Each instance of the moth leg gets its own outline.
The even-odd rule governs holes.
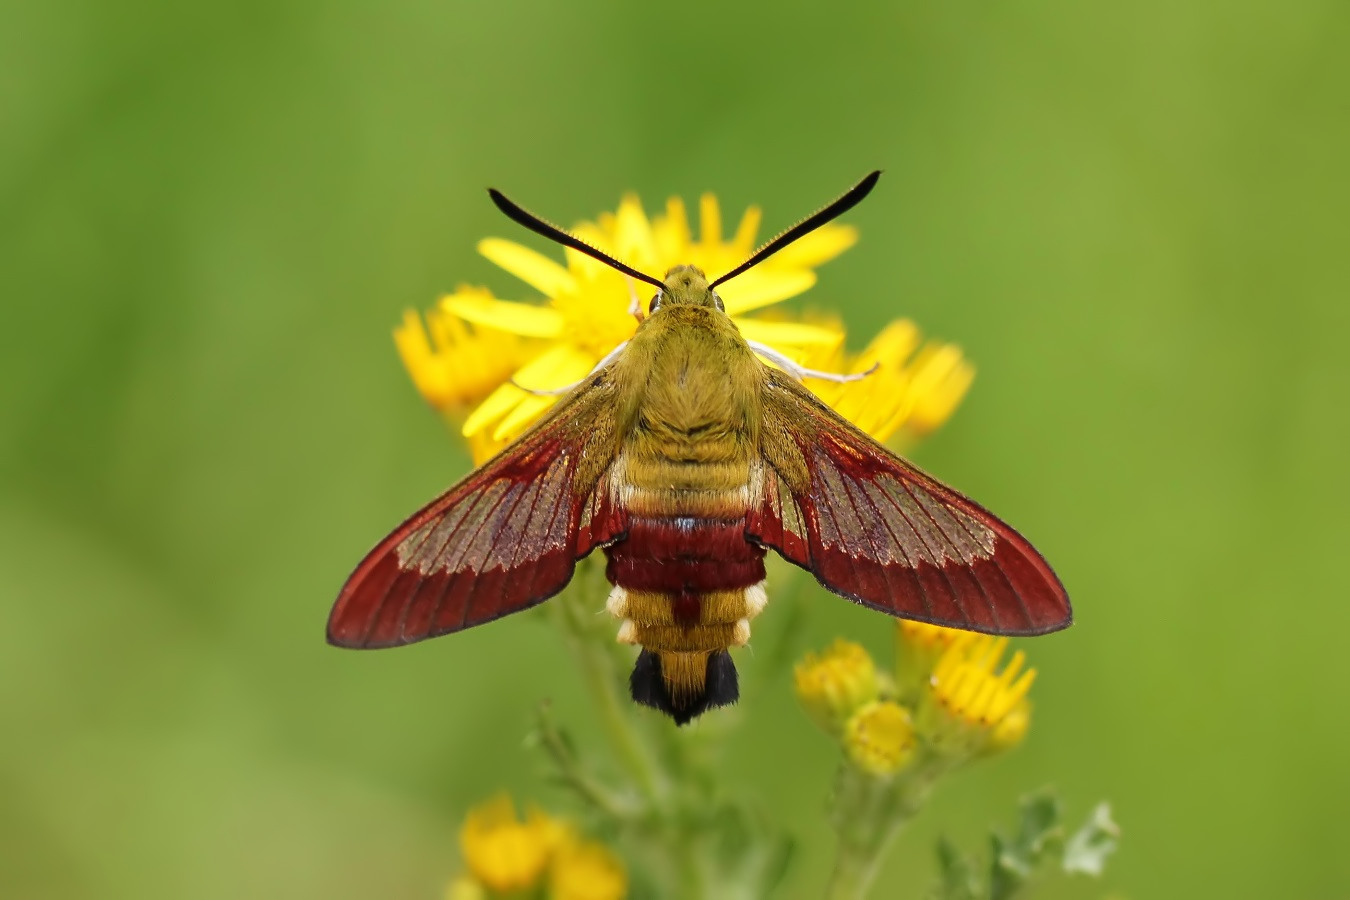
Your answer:
[[[559,396],[568,393],[583,383],[593,375],[611,363],[621,354],[628,342],[623,341],[598,362],[584,378],[574,383],[553,389],[536,389],[519,384],[514,378],[510,379],[510,383],[519,389],[536,396]]]
[[[641,302],[637,292],[635,280],[630,276],[625,273],[625,279],[630,297],[630,302],[629,313],[636,319],[639,324],[643,322],[645,318],[642,308]]]
[[[864,372],[852,374],[832,373],[807,368],[799,365],[789,358],[770,347],[756,341],[746,341],[753,351],[800,381],[808,377],[839,383],[858,381],[877,371],[880,363],[875,363]]]

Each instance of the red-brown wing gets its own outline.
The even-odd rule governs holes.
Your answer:
[[[368,554],[345,584],[331,612],[327,629],[329,643],[349,648],[380,648],[405,644],[471,627],[535,605],[560,591],[571,578],[576,560],[623,533],[622,515],[608,500],[605,475],[614,454],[610,393],[598,375],[558,405],[539,425],[406,521]]]
[[[747,536],[812,572],[826,588],[894,616],[980,632],[1013,635],[1040,634],[1064,628],[1073,620],[1067,593],[1046,561],[1022,536],[982,507],[896,456],[838,416],[802,386],[774,370],[765,391],[763,490],[747,522]]]

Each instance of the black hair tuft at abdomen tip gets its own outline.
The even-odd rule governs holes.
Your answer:
[[[671,717],[677,725],[684,725],[707,710],[735,703],[739,697],[738,678],[734,663],[726,650],[713,651],[709,656],[703,694],[685,700],[677,706],[668,692],[662,673],[660,659],[656,653],[644,649],[640,652],[630,679],[630,689],[634,702],[657,709]]]

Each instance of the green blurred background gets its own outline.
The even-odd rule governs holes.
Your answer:
[[[404,515],[465,471],[468,459],[412,390],[389,339],[399,315],[463,281],[529,296],[472,250],[480,235],[522,236],[487,203],[489,183],[564,223],[594,215],[634,188],[653,210],[669,195],[717,191],[730,217],[760,202],[768,230],[787,224],[876,166],[888,174],[850,219],[864,236],[795,307],[838,306],[859,340],[899,314],[965,347],[981,371],[967,404],[916,458],[1018,524],[1053,559],[1077,604],[1077,626],[1026,646],[1040,670],[1035,726],[1022,749],[948,783],[888,864],[878,896],[918,897],[929,882],[937,832],[974,846],[1025,790],[1055,783],[1075,820],[1100,798],[1113,800],[1126,837],[1105,885],[1071,884],[1063,896],[1350,896],[1347,665],[1347,249],[1350,9],[1336,0],[1226,4],[1027,2],[684,4],[675,12],[611,4],[271,2],[5,2],[0,14],[0,716],[0,896],[31,898],[434,897],[457,865],[456,830],[464,808],[500,786],[560,807],[522,737],[532,705],[546,696],[584,733],[593,719],[557,634],[530,616],[392,653],[340,653],[321,640],[330,600],[362,552]],[[786,897],[816,897],[830,857],[823,807],[834,751],[794,707],[786,680],[748,710],[728,764],[804,842]],[[891,629],[876,616],[821,597],[802,645],[846,634],[885,652]]]

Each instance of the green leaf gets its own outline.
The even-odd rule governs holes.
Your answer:
[[[980,900],[984,895],[973,861],[957,849],[955,845],[943,836],[938,842],[937,849],[940,878],[940,882],[931,895],[934,900]]]
[[[1084,874],[1099,878],[1103,872],[1106,860],[1118,847],[1120,830],[1111,815],[1110,805],[1102,801],[1093,811],[1086,822],[1068,840],[1063,854],[1062,867],[1067,874]]]
[[[992,854],[990,873],[990,897],[994,900],[1007,900],[1027,881],[1050,847],[1062,840],[1061,811],[1058,799],[1048,790],[1021,799],[1019,829],[1015,838],[1009,842],[996,833],[991,836]]]

